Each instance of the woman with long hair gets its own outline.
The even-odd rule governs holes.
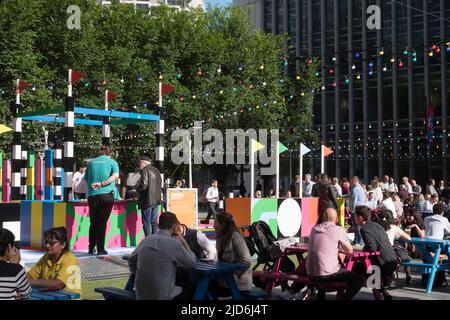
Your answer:
[[[215,223],[214,225],[216,233],[216,245],[219,261],[244,264],[250,268],[247,269],[235,271],[234,276],[237,285],[240,291],[248,291],[252,290],[252,281],[251,256],[245,240],[240,232],[239,232],[233,216],[227,212],[216,213]],[[231,296],[230,291],[225,282],[220,281],[213,284],[212,291],[216,293],[219,296]]]

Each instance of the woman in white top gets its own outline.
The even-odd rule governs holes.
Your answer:
[[[383,194],[380,186],[379,185],[379,181],[376,179],[375,178],[372,182],[371,189],[370,191],[374,193],[376,201],[379,203],[383,200]]]

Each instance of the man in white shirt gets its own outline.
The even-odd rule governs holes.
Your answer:
[[[189,245],[190,249],[194,252],[197,258],[211,261],[216,260],[217,252],[215,245],[208,239],[204,233],[199,230],[191,229],[183,224],[179,224],[179,232],[185,239]]]
[[[336,189],[337,195],[335,196],[339,197],[342,197],[342,187],[339,185],[339,181],[337,177],[335,177],[332,179],[332,183],[333,187]]]
[[[312,197],[312,190],[314,184],[316,184],[312,181],[311,180],[311,176],[310,174],[306,174],[304,177],[305,179],[303,183],[303,192],[302,196],[305,197]]]
[[[381,209],[385,209],[391,211],[394,218],[395,220],[397,217],[397,211],[393,200],[391,196],[388,192],[387,192],[383,194],[383,201],[379,204],[378,208]]]
[[[214,220],[215,219],[218,201],[219,200],[218,181],[216,180],[212,180],[211,188],[210,186],[207,191],[206,198],[208,205],[208,213],[206,219],[207,224],[212,214]]]
[[[443,217],[445,209],[445,205],[442,203],[438,203],[433,206],[433,215],[426,217],[424,221],[425,229],[425,238],[429,238],[433,239],[442,240],[444,239],[445,234],[450,234],[450,223],[447,218]]]
[[[409,183],[409,179],[407,177],[403,177],[402,180],[403,184],[407,187],[407,190],[408,194],[413,193],[413,189],[411,184]]]
[[[87,187],[86,180],[85,182],[84,177],[86,169],[86,163],[84,163],[80,166],[79,171],[78,171],[74,173],[72,181],[72,189],[74,194],[74,198],[77,199],[86,199]]]

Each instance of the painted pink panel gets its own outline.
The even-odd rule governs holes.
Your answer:
[[[73,247],[73,251],[87,251],[89,246],[89,238],[86,236],[80,236],[75,242]]]
[[[125,213],[127,206],[127,202],[125,201],[115,201],[111,214],[114,215],[120,215],[124,213]]]
[[[3,160],[2,165],[2,181],[0,181],[1,184],[2,182],[2,199],[0,199],[4,202],[9,202],[10,200],[11,174],[11,161],[9,160]]]
[[[89,207],[87,202],[82,202],[84,203],[73,203],[73,206],[76,214],[80,216],[89,216]]]
[[[135,237],[142,229],[143,228],[141,215],[136,212],[137,211],[133,211],[128,213],[124,220],[124,229],[130,237]]]
[[[309,236],[313,227],[314,227],[317,222],[319,214],[318,215],[319,202],[319,198],[302,198],[301,201],[302,216],[301,235],[302,237]]]
[[[111,237],[108,242],[108,246],[106,247],[110,248],[126,246],[126,239],[121,235],[115,235]]]

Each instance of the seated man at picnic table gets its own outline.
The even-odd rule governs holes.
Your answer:
[[[345,229],[337,225],[337,211],[332,208],[327,208],[324,212],[319,220],[318,224],[312,229],[309,242],[308,256],[306,262],[306,269],[308,277],[312,280],[318,282],[344,282],[348,285],[342,297],[343,300],[350,300],[359,292],[365,281],[362,275],[348,270],[340,266],[339,259],[339,251],[346,253],[352,253],[353,249],[348,239]],[[317,298],[324,298],[324,293]]]
[[[159,229],[155,234],[147,236],[132,253],[128,261],[131,272],[136,273],[135,287],[137,300],[191,300],[195,291],[189,287],[180,287],[175,285],[177,266],[189,268],[193,267],[197,260],[193,251],[191,251],[188,244],[180,232],[179,222],[175,214],[170,212],[163,212],[160,216],[158,225]]]
[[[448,219],[444,216],[445,206],[441,201],[433,206],[433,215],[426,217],[424,221],[425,227],[425,238],[429,238],[439,240],[443,240],[445,235],[450,233],[450,223]]]
[[[392,297],[386,289],[386,285],[389,283],[393,273],[397,267],[397,256],[394,249],[391,245],[387,234],[383,227],[379,224],[370,220],[372,215],[370,208],[366,206],[357,206],[355,212],[355,220],[357,224],[361,226],[361,235],[365,244],[364,251],[371,252],[375,252],[379,251],[380,255],[374,257],[373,264],[379,266],[381,272],[382,282],[385,281],[381,285],[381,292],[383,295],[385,300],[392,300]]]
[[[81,294],[81,272],[79,267],[77,258],[71,253],[68,246],[67,231],[65,227],[55,227],[44,232],[44,245],[46,253],[31,269],[27,274],[30,284],[34,286],[44,287],[48,290],[64,290]]]

